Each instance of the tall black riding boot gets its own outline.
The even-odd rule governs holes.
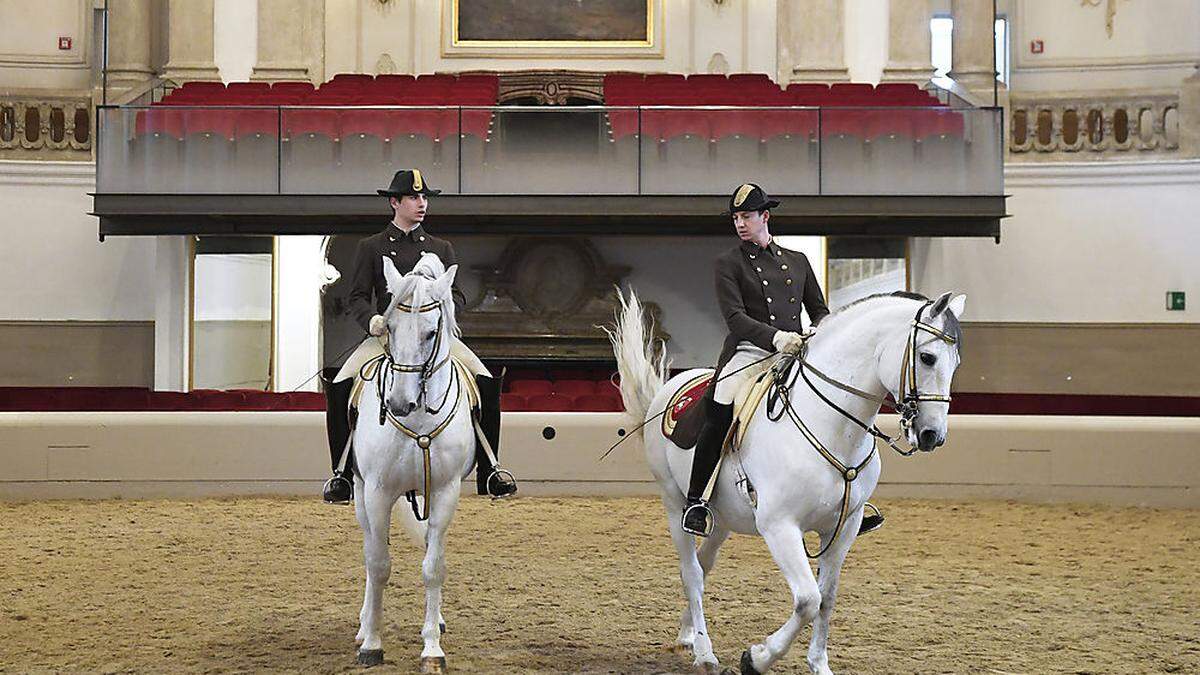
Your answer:
[[[684,530],[697,536],[706,536],[711,532],[712,514],[703,498],[704,492],[720,457],[725,436],[732,420],[733,410],[732,404],[720,404],[707,397],[704,401],[706,408],[706,418],[693,454],[693,461],[686,506],[683,514],[682,525]]]
[[[331,382],[338,372],[338,368],[325,368],[320,375],[324,386],[327,406],[326,415],[327,434],[331,456],[333,476],[325,484],[323,490],[324,501],[333,504],[346,504],[353,498],[353,461],[348,444],[351,432],[348,414],[348,405],[354,381],[352,377],[339,382]],[[343,453],[348,454],[343,464]]]
[[[480,394],[479,423],[484,435],[491,447],[498,462],[501,418],[500,404],[501,380],[476,374],[475,378]],[[497,472],[484,449],[483,444],[476,438],[476,462],[477,494],[500,498],[517,492],[517,485],[507,472]]]

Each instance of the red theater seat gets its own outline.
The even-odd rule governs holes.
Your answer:
[[[552,382],[545,380],[516,380],[511,382],[509,389],[513,393],[521,394],[525,396],[550,394],[553,390]]]
[[[574,410],[574,400],[569,397],[552,393],[544,394],[534,395],[527,398],[527,406],[530,411],[548,412],[566,412]]]
[[[519,394],[511,393],[502,393],[500,399],[500,407],[502,411],[515,412],[522,412],[528,410],[525,397]]]
[[[591,394],[576,397],[575,402],[575,410],[583,412],[620,412],[624,410],[621,399],[609,395]]]
[[[553,389],[554,393],[575,397],[583,395],[590,395],[596,393],[596,386],[595,382],[588,380],[558,380],[553,383]]]

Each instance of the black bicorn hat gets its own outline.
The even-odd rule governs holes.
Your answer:
[[[780,201],[770,199],[764,190],[756,184],[750,183],[743,183],[732,193],[729,204],[729,208],[726,214],[730,214],[738,212],[761,211],[779,206]]]
[[[439,195],[441,191],[430,188],[418,168],[410,170],[399,170],[395,174],[388,189],[378,189],[377,193],[382,196],[394,197],[398,198],[407,195],[414,195],[421,194],[429,196]]]

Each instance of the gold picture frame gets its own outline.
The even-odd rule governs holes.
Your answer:
[[[620,58],[637,59],[663,59],[663,0],[645,0],[645,39],[636,40],[618,39],[569,40],[559,39],[466,39],[460,32],[463,8],[459,5],[463,0],[442,0],[442,56],[446,58],[505,58],[608,59]],[[479,0],[465,0],[468,4]]]

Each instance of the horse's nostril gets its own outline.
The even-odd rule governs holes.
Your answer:
[[[919,438],[921,447],[926,448],[932,448],[939,445],[936,431],[928,429],[921,432]]]

